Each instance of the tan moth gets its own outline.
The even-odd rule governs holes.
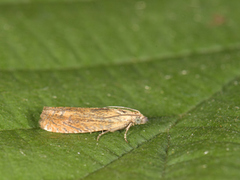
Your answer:
[[[147,117],[141,114],[138,110],[125,107],[117,106],[107,106],[109,107],[97,108],[90,108],[68,107],[44,107],[42,112],[40,116],[41,118],[39,122],[41,128],[47,131],[55,132],[60,133],[89,133],[93,132],[102,131],[102,133],[98,135],[97,140],[98,141],[100,137],[104,134],[108,132],[113,132],[122,129],[126,128],[124,136],[125,141],[127,142],[127,133],[130,127],[135,125],[144,124],[148,121]]]

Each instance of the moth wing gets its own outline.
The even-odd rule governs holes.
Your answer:
[[[98,108],[64,108],[45,107],[41,115],[40,126],[41,128],[51,132],[68,133],[83,133],[99,131],[107,130],[112,132],[123,128],[127,126],[128,122],[124,117],[119,115],[114,109]]]
[[[112,132],[117,130],[122,129],[128,125],[129,124],[128,122],[123,120],[121,116],[121,118],[117,117],[112,118],[106,117],[108,118],[98,117],[94,117],[94,119],[87,119],[89,118],[84,119],[80,119],[73,117],[75,118],[72,118],[68,125],[72,125],[71,126],[74,124],[74,128],[75,127],[79,128],[82,132],[89,132],[102,131],[107,130]],[[73,124],[71,124],[72,122]]]

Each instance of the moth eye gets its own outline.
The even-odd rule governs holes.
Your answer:
[[[136,125],[137,124],[141,124],[141,120],[138,116],[135,120]]]

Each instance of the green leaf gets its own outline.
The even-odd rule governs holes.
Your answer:
[[[0,3],[0,150],[0,179],[228,179],[239,179],[239,141],[240,93],[239,14],[237,1],[185,1],[106,1],[38,1],[28,3],[5,1]],[[129,143],[125,142],[123,137],[125,130],[108,133],[96,141],[99,132],[88,134],[70,134],[52,133],[40,129],[38,123],[43,106],[86,107],[103,107],[111,105],[125,106],[137,109],[150,119],[147,124],[131,127],[127,135]]]

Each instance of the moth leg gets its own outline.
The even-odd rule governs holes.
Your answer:
[[[101,135],[102,136],[104,134],[108,133],[110,131],[106,130],[108,131],[105,131],[98,135],[97,140],[98,141]]]
[[[132,122],[130,123],[129,124],[126,128],[126,130],[124,136],[125,141],[128,143],[127,138],[127,133],[129,129],[132,125],[133,123]]]

